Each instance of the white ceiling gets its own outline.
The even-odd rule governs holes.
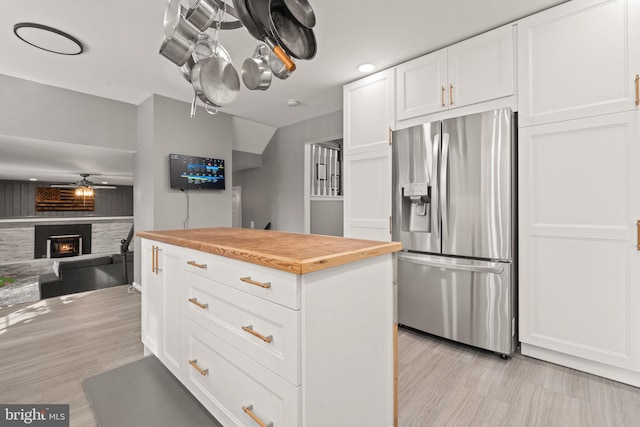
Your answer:
[[[265,91],[250,91],[243,87],[236,102],[221,111],[271,126],[280,127],[341,109],[342,103],[342,85],[364,76],[355,69],[360,63],[371,62],[380,70],[392,66],[562,2],[565,0],[407,0],[394,1],[372,0],[311,0],[317,19],[315,30],[318,46],[317,56],[312,61],[297,61],[298,69],[286,80],[273,79],[271,87]],[[189,102],[192,98],[192,88],[177,71],[177,67],[157,53],[163,38],[163,16],[167,0],[86,0],[32,0],[4,2],[0,16],[0,40],[2,44],[1,74],[131,103],[137,105],[154,93]],[[20,22],[32,22],[51,26],[67,32],[82,41],[86,47],[86,53],[78,56],[56,55],[25,44],[13,35],[13,25]],[[220,32],[220,42],[229,52],[238,72],[255,47],[255,40],[243,28]],[[29,141],[13,142],[0,140],[0,172],[5,168],[5,147],[13,145],[13,156],[26,156],[33,167],[55,169],[50,157],[41,166],[34,157]],[[57,169],[69,173],[81,172],[66,163]],[[287,107],[287,99],[298,99],[299,107]],[[123,171],[103,169],[105,174],[122,175]],[[24,153],[15,153],[15,146],[23,147]],[[93,172],[104,173],[99,164]],[[21,179],[15,177],[9,178],[0,173],[0,179]],[[133,176],[131,170],[124,173]]]

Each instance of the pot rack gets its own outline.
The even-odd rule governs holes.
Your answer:
[[[215,17],[206,28],[202,27],[198,30],[201,37],[210,29],[214,30],[215,34],[215,47],[213,50],[213,55],[218,55],[218,34],[220,30],[232,30],[244,27],[238,12],[235,8],[224,0],[208,0],[208,2],[216,7]],[[279,72],[272,68],[274,75],[281,79],[285,79],[296,69],[295,64],[290,58],[288,53],[284,53],[279,45],[275,48],[273,43],[268,41],[266,36],[264,41],[260,39],[253,33],[251,29],[247,28],[248,32],[257,40],[258,46],[254,55],[255,60],[257,53],[261,51],[260,45],[266,43],[271,49],[279,49],[280,51],[276,54],[285,65],[281,68]],[[205,101],[206,111],[210,114],[216,114],[220,107]],[[198,92],[193,86],[195,93],[191,109],[191,118],[195,116],[196,99]],[[184,16],[189,9],[180,4],[180,19],[187,20]],[[313,52],[309,57],[297,56],[293,57],[304,59],[311,59],[315,54],[315,36],[314,38],[314,48]],[[306,4],[311,14],[314,14],[306,0],[299,0]],[[236,19],[228,21],[224,20],[226,14]],[[254,91],[257,88],[251,86],[245,81],[247,88]],[[163,53],[161,48],[161,53],[173,62],[176,62]],[[269,87],[270,82],[264,87],[259,88],[263,90]],[[313,17],[313,24],[310,26],[315,26],[315,17]],[[269,64],[268,58],[265,54],[266,63]],[[180,69],[183,64],[177,64]],[[165,37],[165,44],[169,40]],[[233,68],[233,65],[229,63],[229,67]],[[196,7],[197,3],[191,7]],[[283,56],[279,55],[282,51]],[[271,0],[265,0],[268,2]]]

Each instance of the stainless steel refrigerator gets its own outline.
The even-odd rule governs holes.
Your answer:
[[[508,108],[423,124],[393,132],[392,154],[393,164],[393,212],[392,239],[403,243],[403,252],[398,253],[398,323],[432,334],[493,351],[505,356],[512,355],[517,345],[516,322],[516,273],[515,252],[516,231],[515,114]]]

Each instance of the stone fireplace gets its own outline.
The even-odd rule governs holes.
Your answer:
[[[47,240],[47,258],[57,258],[77,256],[82,254],[82,236],[78,234],[71,235],[64,235],[50,236]]]

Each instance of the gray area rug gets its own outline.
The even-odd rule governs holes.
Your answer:
[[[144,427],[223,427],[183,386],[155,356],[150,356],[124,366],[87,378],[83,382],[84,388],[100,427],[125,427],[129,426]]]
[[[0,307],[10,306],[16,304],[36,301],[40,300],[40,290],[38,280],[38,276],[16,278],[14,283],[6,283],[4,286],[0,287]]]

